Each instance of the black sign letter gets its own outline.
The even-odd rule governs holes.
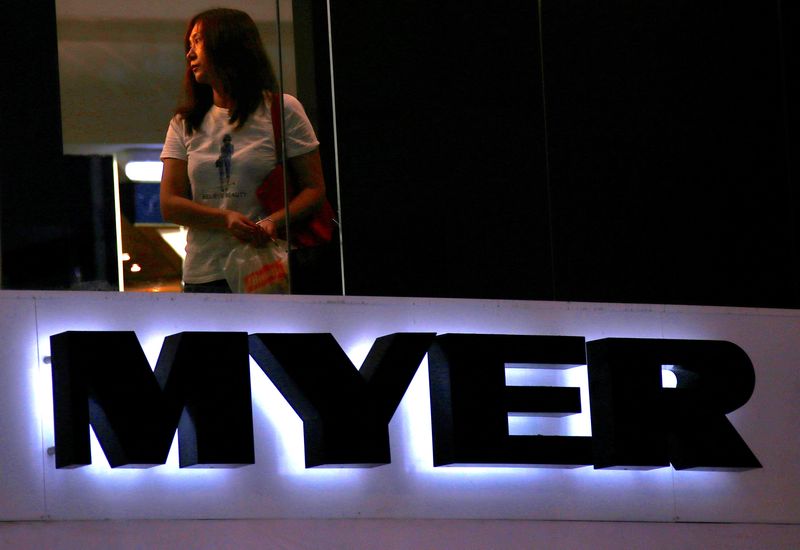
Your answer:
[[[154,375],[134,332],[85,332],[69,331],[51,337],[51,344],[57,469],[90,464],[89,423],[93,427],[111,467],[157,465],[165,462],[176,429],[179,425],[180,467],[209,465],[224,466],[252,464],[254,460],[248,350],[246,333],[181,333],[165,338]]]
[[[762,466],[725,416],[745,404],[752,394],[755,384],[754,366],[745,352],[731,342],[715,341],[610,338],[587,343],[595,467],[657,467],[672,464],[675,469],[745,469]],[[668,368],[676,374],[678,387],[662,389],[661,368]]]
[[[388,424],[435,335],[431,333],[397,333],[377,339],[359,371],[352,363],[331,334],[255,334],[250,336],[250,353],[303,421],[306,467],[326,465],[344,466],[375,466],[390,463]]]
[[[574,436],[509,436],[508,413],[576,413],[581,411],[579,388],[543,387],[507,387],[505,381],[505,367],[507,363],[566,365],[585,365],[585,340],[581,337],[551,336],[447,334],[437,337],[429,353],[430,384],[434,454],[434,465],[462,464],[466,465],[506,464],[591,465],[591,438]]]

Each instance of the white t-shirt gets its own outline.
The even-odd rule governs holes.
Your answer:
[[[186,131],[186,122],[177,115],[170,122],[161,158],[187,160],[192,200],[210,206],[240,212],[255,221],[266,215],[259,205],[255,192],[276,163],[276,154],[269,108],[265,103],[251,115],[243,127],[238,129],[228,121],[230,116],[228,109],[212,106],[199,127],[189,136]],[[239,242],[224,229],[189,228],[188,233],[183,278],[186,283],[203,283],[225,278],[223,268],[229,253]],[[320,145],[301,103],[294,97],[284,94],[284,128],[286,157],[292,158],[312,151]]]

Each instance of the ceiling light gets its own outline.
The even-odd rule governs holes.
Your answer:
[[[136,182],[160,182],[163,168],[163,163],[160,161],[131,161],[126,164],[124,169],[126,177],[130,180]]]

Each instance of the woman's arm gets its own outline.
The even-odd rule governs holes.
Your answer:
[[[166,157],[163,161],[163,170],[160,188],[160,200],[162,216],[165,221],[188,227],[197,227],[226,229],[233,236],[241,241],[259,244],[264,240],[263,233],[258,226],[244,215],[236,211],[220,209],[208,206],[192,201],[189,197],[188,161]]]
[[[293,178],[293,183],[299,191],[289,204],[289,220],[296,220],[306,218],[322,206],[325,198],[325,186],[319,150],[315,150],[308,153],[287,159],[289,171]],[[276,237],[284,228],[286,221],[286,213],[284,208],[270,214],[268,219],[260,220],[259,225],[272,237]]]

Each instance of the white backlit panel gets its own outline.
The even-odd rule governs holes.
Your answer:
[[[581,413],[540,415],[530,414],[508,414],[509,435],[579,436],[591,436],[591,420],[587,366],[520,365],[507,364],[505,370],[507,386],[569,387],[580,389]]]
[[[3,342],[0,367],[3,421],[1,519],[200,518],[480,518],[656,521],[794,521],[800,516],[798,457],[796,364],[800,364],[799,316],[788,312],[584,304],[378,298],[271,297],[96,293],[1,293]],[[749,403],[729,417],[765,467],[747,472],[676,472],[671,468],[626,471],[579,468],[499,467],[433,467],[427,359],[423,360],[389,427],[392,464],[373,468],[304,468],[302,422],[261,369],[251,360],[251,378],[256,464],[234,469],[179,469],[174,442],[167,464],[146,469],[111,470],[95,442],[92,466],[58,471],[46,448],[53,446],[50,367],[39,359],[49,355],[49,337],[67,330],[134,330],[151,365],[155,364],[164,337],[182,331],[331,332],[356,366],[360,366],[376,337],[396,332],[476,333],[585,336],[588,340],[609,337],[715,339],[734,341],[745,349],[757,366],[756,392]],[[587,367],[517,370],[511,365],[506,383],[580,387],[582,413],[552,419],[554,434],[591,436]]]
[[[677,388],[677,378],[670,365],[663,365],[661,374],[662,382],[662,388]]]
[[[49,396],[37,393],[40,376],[35,337],[36,331],[35,307],[32,301],[4,297],[0,292],[0,393],[0,488],[0,520],[36,519],[42,516],[44,500],[42,435],[40,430],[42,406],[48,404]]]

